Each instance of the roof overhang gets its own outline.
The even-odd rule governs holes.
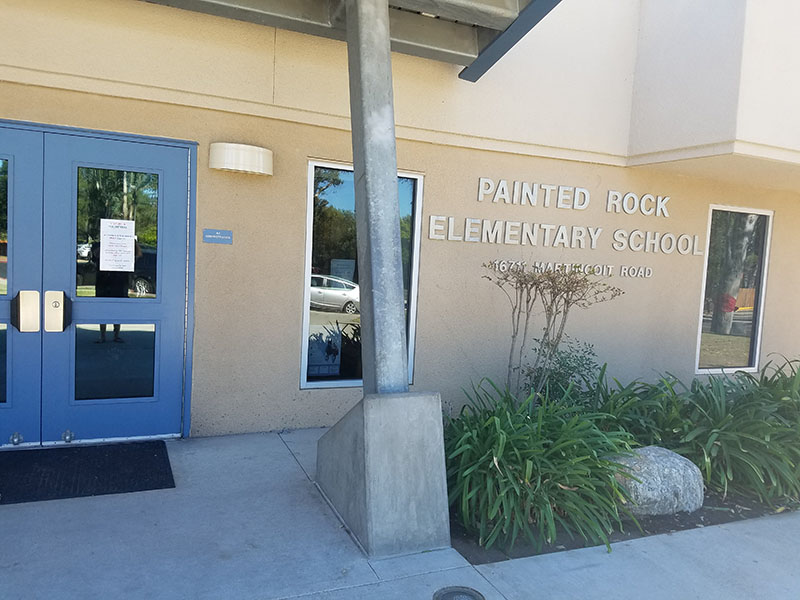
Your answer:
[[[390,9],[390,26],[392,47],[394,51],[421,57],[465,66],[458,77],[474,83],[562,0],[388,0]],[[344,0],[144,0],[153,3],[344,41],[346,33]]]

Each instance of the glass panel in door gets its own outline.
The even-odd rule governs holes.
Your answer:
[[[118,298],[152,298],[156,296],[156,278],[158,235],[158,199],[159,179],[157,174],[152,173],[85,167],[77,167],[76,292],[77,297]]]
[[[115,324],[111,326],[104,324],[77,324],[75,336],[75,397],[76,401],[116,398],[144,398],[153,397],[155,388],[155,344],[156,336],[154,324]]]

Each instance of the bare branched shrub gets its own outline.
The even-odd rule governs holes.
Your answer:
[[[520,391],[522,376],[522,364],[526,354],[528,336],[533,319],[540,314],[543,319],[541,334],[537,340],[533,361],[528,371],[547,373],[564,334],[568,316],[573,308],[588,308],[596,304],[612,300],[625,292],[619,288],[611,285],[599,277],[576,269],[540,270],[519,265],[502,271],[496,268],[497,263],[486,263],[482,266],[488,271],[484,277],[496,285],[510,301],[512,326],[506,385],[509,390],[517,395]],[[546,375],[537,380],[531,392],[538,394],[544,389],[547,379]],[[537,305],[541,309],[536,313]]]

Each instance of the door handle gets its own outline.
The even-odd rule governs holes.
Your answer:
[[[11,323],[19,332],[38,332],[40,329],[39,290],[20,290],[13,299],[11,303]]]
[[[71,319],[71,301],[63,291],[45,291],[44,300],[44,328],[45,332],[62,332],[70,325]]]

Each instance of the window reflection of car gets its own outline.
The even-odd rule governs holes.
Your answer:
[[[155,290],[157,262],[157,248],[153,246],[140,245],[141,255],[135,258],[134,271],[129,282],[129,287],[135,296],[141,297],[154,294]],[[76,272],[76,285],[81,286],[92,286],[96,285],[99,256],[94,256],[90,245],[90,251],[86,259],[78,258]]]
[[[135,269],[130,287],[136,296],[141,296],[150,295],[155,293],[157,258],[157,248],[152,246],[140,245],[141,255],[135,259]]]
[[[86,243],[78,244],[76,253],[78,258],[87,259],[90,257],[91,249],[91,243]]]
[[[328,275],[312,275],[310,283],[310,304],[312,308],[333,310],[350,314],[358,313],[360,309],[359,286],[348,280]]]

